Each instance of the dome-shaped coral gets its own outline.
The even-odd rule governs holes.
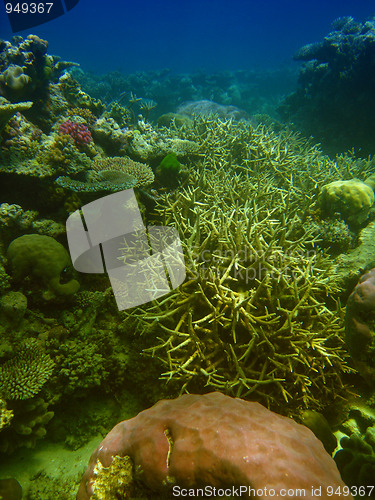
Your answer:
[[[347,223],[360,224],[367,219],[370,209],[374,203],[374,193],[370,186],[357,179],[345,180],[335,181],[323,186],[319,198],[319,204],[323,212],[328,216],[333,216],[336,212],[340,213]]]

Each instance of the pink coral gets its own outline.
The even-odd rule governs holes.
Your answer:
[[[86,125],[82,123],[77,123],[70,121],[72,120],[67,120],[60,124],[59,131],[60,134],[65,134],[70,136],[74,141],[77,147],[82,147],[90,143],[92,139],[90,131]]]
[[[375,341],[375,267],[362,276],[353,291],[348,300],[346,311],[345,340],[348,349],[358,369],[362,375],[370,384],[375,386],[375,361],[374,357]]]
[[[173,400],[161,400],[153,407],[140,413],[136,417],[120,423],[114,427],[91,457],[89,466],[81,482],[77,500],[87,500],[92,495],[95,481],[94,468],[98,460],[107,468],[115,456],[130,456],[145,485],[152,490],[161,492],[171,483],[184,488],[201,487],[207,485],[218,488],[249,486],[257,490],[257,498],[268,497],[265,488],[274,490],[274,496],[297,497],[296,489],[305,489],[304,498],[313,498],[312,488],[321,488],[320,498],[339,497],[338,488],[344,486],[334,461],[310,430],[288,418],[274,413],[257,403],[232,398],[219,393],[211,393],[206,395],[185,395]],[[284,490],[292,490],[286,495]]]

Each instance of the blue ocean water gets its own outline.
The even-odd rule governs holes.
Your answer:
[[[188,72],[200,70],[214,71],[262,68],[272,68],[291,63],[293,53],[304,44],[319,40],[330,31],[331,22],[337,17],[350,15],[360,21],[375,13],[374,3],[370,0],[353,1],[349,0],[314,1],[286,0],[154,0],[124,1],[80,0],[77,6],[63,16],[50,22],[18,34],[25,36],[31,32],[49,41],[49,53],[59,55],[64,59],[79,62],[83,70],[102,73],[119,69],[125,72],[146,71],[165,68],[178,72]],[[10,39],[12,34],[3,4],[0,5],[1,38]]]

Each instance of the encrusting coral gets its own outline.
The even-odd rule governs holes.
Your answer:
[[[169,296],[130,314],[138,317],[140,328],[150,338],[146,352],[160,359],[165,367],[162,378],[176,382],[180,391],[220,390],[232,395],[259,400],[270,408],[292,415],[298,408],[322,408],[343,391],[342,375],[351,369],[346,364],[347,355],[343,343],[343,315],[334,298],[339,292],[333,262],[318,249],[313,238],[304,227],[305,216],[313,202],[317,183],[324,184],[327,176],[338,170],[337,166],[317,150],[289,132],[277,135],[261,127],[255,130],[248,124],[203,120],[195,127],[206,142],[206,152],[200,167],[190,170],[189,187],[159,198],[155,210],[158,223],[175,226],[182,240],[187,268],[187,280]]]
[[[91,457],[89,466],[81,482],[76,500],[130,498],[159,498],[158,493],[169,493],[174,485],[178,492],[183,488],[193,488],[208,486],[238,491],[239,486],[247,486],[256,498],[267,498],[266,488],[278,496],[284,490],[305,490],[304,498],[314,498],[313,489],[321,488],[321,498],[330,498],[330,489],[333,497],[339,497],[338,491],[344,486],[334,462],[321,443],[310,430],[288,418],[275,414],[257,403],[232,398],[216,392],[204,395],[185,395],[173,400],[163,400],[129,420],[124,421],[115,426],[100,444]],[[153,492],[153,496],[135,494],[128,496],[134,488],[136,481]],[[111,465],[114,461],[116,468],[111,475]],[[133,472],[129,463],[129,458],[133,464]],[[285,498],[293,498],[289,492]]]

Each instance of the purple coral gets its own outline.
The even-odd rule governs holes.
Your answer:
[[[375,385],[375,357],[374,359],[375,346],[375,268],[373,268],[362,276],[353,291],[348,300],[346,312],[345,341],[348,349],[358,369],[363,376],[371,385]]]
[[[59,133],[62,134],[68,135],[72,138],[74,142],[77,147],[82,147],[90,143],[92,139],[90,131],[86,125],[82,123],[77,123],[70,121],[72,120],[67,120],[60,124]]]

